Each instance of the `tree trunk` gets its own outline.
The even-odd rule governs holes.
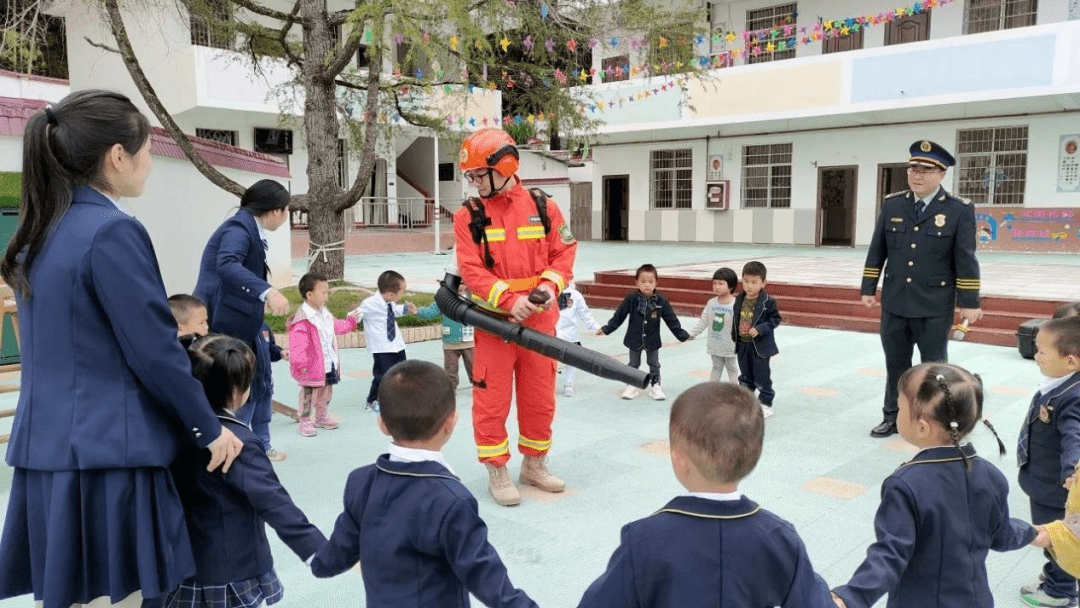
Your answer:
[[[325,0],[302,0],[301,13],[304,20],[304,46],[302,82],[305,93],[304,127],[308,157],[307,172],[308,180],[309,254],[321,251],[312,262],[310,270],[322,274],[331,280],[344,279],[344,238],[345,230],[342,214],[336,210],[338,199],[344,196],[337,179],[337,160],[339,129],[337,114],[334,77],[327,74],[325,61],[330,51],[329,19]]]

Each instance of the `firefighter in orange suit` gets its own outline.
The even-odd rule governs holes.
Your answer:
[[[456,259],[460,276],[471,291],[474,301],[534,330],[552,335],[559,316],[557,297],[570,281],[577,244],[558,206],[537,191],[537,197],[524,188],[516,175],[520,156],[512,138],[502,129],[490,128],[476,131],[463,142],[458,163],[468,181],[476,187],[480,199],[470,198],[455,214]],[[473,413],[474,436],[479,458],[489,469],[489,490],[498,505],[518,505],[521,497],[505,469],[511,453],[506,427],[512,398],[516,388],[519,433],[518,448],[524,457],[519,481],[549,492],[561,492],[566,484],[547,470],[546,455],[550,447],[555,406],[556,361],[479,330],[475,334]],[[533,304],[527,296],[537,288],[549,296],[545,304]]]

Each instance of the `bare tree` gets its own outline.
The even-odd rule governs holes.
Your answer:
[[[0,0],[0,69],[67,79],[67,67],[63,20],[43,13],[44,3],[36,0]]]
[[[343,213],[361,199],[376,161],[378,144],[393,133],[393,122],[379,117],[400,117],[401,121],[446,135],[452,126],[431,102],[435,95],[457,95],[463,105],[474,87],[501,89],[518,112],[546,113],[551,133],[586,134],[598,122],[577,110],[583,100],[568,87],[592,82],[590,48],[612,32],[649,32],[694,20],[690,11],[659,8],[641,0],[563,0],[358,0],[354,9],[330,11],[325,0],[293,0],[288,11],[277,9],[282,3],[254,0],[177,0],[181,7],[204,20],[213,33],[238,36],[255,70],[268,56],[282,59],[294,70],[293,85],[303,92],[303,125],[308,155],[308,193],[295,198],[308,209],[310,240],[313,248],[344,242]],[[201,173],[223,189],[238,195],[243,189],[200,158],[159,100],[133,52],[117,0],[102,0],[117,48],[95,43],[121,54],[135,84],[151,109]],[[339,187],[336,174],[337,140],[347,131],[360,158],[356,179],[346,190]],[[344,277],[344,253],[340,249],[315,259],[311,269],[332,278]],[[351,67],[362,44],[369,60],[369,70]],[[392,76],[381,71],[384,55],[394,59]]]

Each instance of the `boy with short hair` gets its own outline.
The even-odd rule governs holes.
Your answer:
[[[669,432],[671,464],[677,479],[688,490],[651,516],[622,527],[620,544],[612,556],[606,571],[586,590],[578,608],[630,606],[645,608],[671,608],[702,605],[702,598],[711,598],[710,605],[733,606],[833,607],[828,585],[814,571],[803,543],[790,523],[763,509],[740,492],[737,484],[754,469],[762,452],[764,428],[763,414],[752,392],[731,383],[701,383],[680,394],[671,408]]]
[[[170,309],[178,326],[178,336],[193,334],[203,337],[209,333],[207,308],[204,302],[195,296],[184,294],[176,294],[168,298]]]
[[[1080,316],[1080,302],[1072,302],[1064,304],[1055,311],[1052,317],[1054,319],[1069,317]]]
[[[381,380],[386,371],[396,364],[406,359],[405,344],[396,320],[397,317],[417,313],[417,307],[411,302],[399,303],[406,290],[406,282],[402,275],[392,270],[386,270],[377,278],[377,286],[378,292],[362,301],[352,314],[363,321],[366,347],[373,356],[372,382],[366,402],[365,411],[379,413],[380,404],[377,398]]]
[[[1064,518],[1068,491],[1063,485],[1074,473],[1080,457],[1080,317],[1066,317],[1048,321],[1040,327],[1035,339],[1037,350],[1035,360],[1045,378],[1033,400],[1020,432],[1017,454],[1020,486],[1029,497],[1032,524],[1040,525]],[[1043,566],[1041,583],[1021,586],[1021,597],[1029,606],[1076,606],[1078,581],[1051,559]]]
[[[331,539],[318,550],[311,562],[312,573],[321,578],[336,576],[360,562],[368,608],[468,606],[470,592],[487,606],[535,608],[536,604],[521,590],[512,585],[502,560],[487,539],[487,527],[479,515],[477,501],[451,470],[440,451],[452,435],[457,419],[455,392],[445,371],[431,362],[407,360],[388,369],[379,390],[379,429],[392,438],[388,454],[381,455],[375,463],[355,470],[349,475],[344,496],[344,512],[338,517]]]
[[[773,402],[775,395],[771,380],[770,357],[779,353],[773,334],[781,319],[775,299],[770,297],[765,290],[767,271],[766,266],[757,260],[744,264],[742,275],[743,292],[736,298],[733,308],[734,323],[731,328],[731,336],[736,345],[736,350],[740,371],[739,383],[752,391],[757,390],[766,420],[773,415]]]
[[[735,352],[735,343],[731,335],[730,328],[734,323],[734,292],[738,283],[738,278],[733,270],[723,266],[714,273],[712,283],[713,293],[717,295],[708,301],[703,308],[699,322],[689,333],[693,340],[708,327],[706,350],[712,360],[712,368],[709,381],[720,381],[726,368],[728,382],[737,382],[739,373],[738,362]]]
[[[656,289],[658,278],[657,268],[650,264],[644,264],[637,269],[635,276],[637,289],[626,296],[607,324],[600,328],[595,335],[608,335],[617,329],[629,315],[628,329],[622,345],[629,349],[629,366],[639,368],[642,350],[646,352],[646,357],[651,376],[650,396],[659,401],[667,398],[660,385],[660,366],[658,352],[661,346],[660,331],[660,318],[664,320],[671,331],[680,342],[688,340],[690,336],[682,327],[672,306]],[[622,394],[623,399],[635,399],[641,392],[636,386],[628,385]]]

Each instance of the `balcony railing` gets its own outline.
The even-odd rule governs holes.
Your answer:
[[[394,197],[362,197],[359,202],[343,214],[343,220],[347,228],[364,229],[389,229],[410,230],[425,229],[431,227],[435,220],[435,205],[433,199]],[[309,221],[307,210],[293,210],[291,216],[291,226],[295,229],[307,229]],[[439,220],[449,221],[450,215],[446,208],[441,208]]]

